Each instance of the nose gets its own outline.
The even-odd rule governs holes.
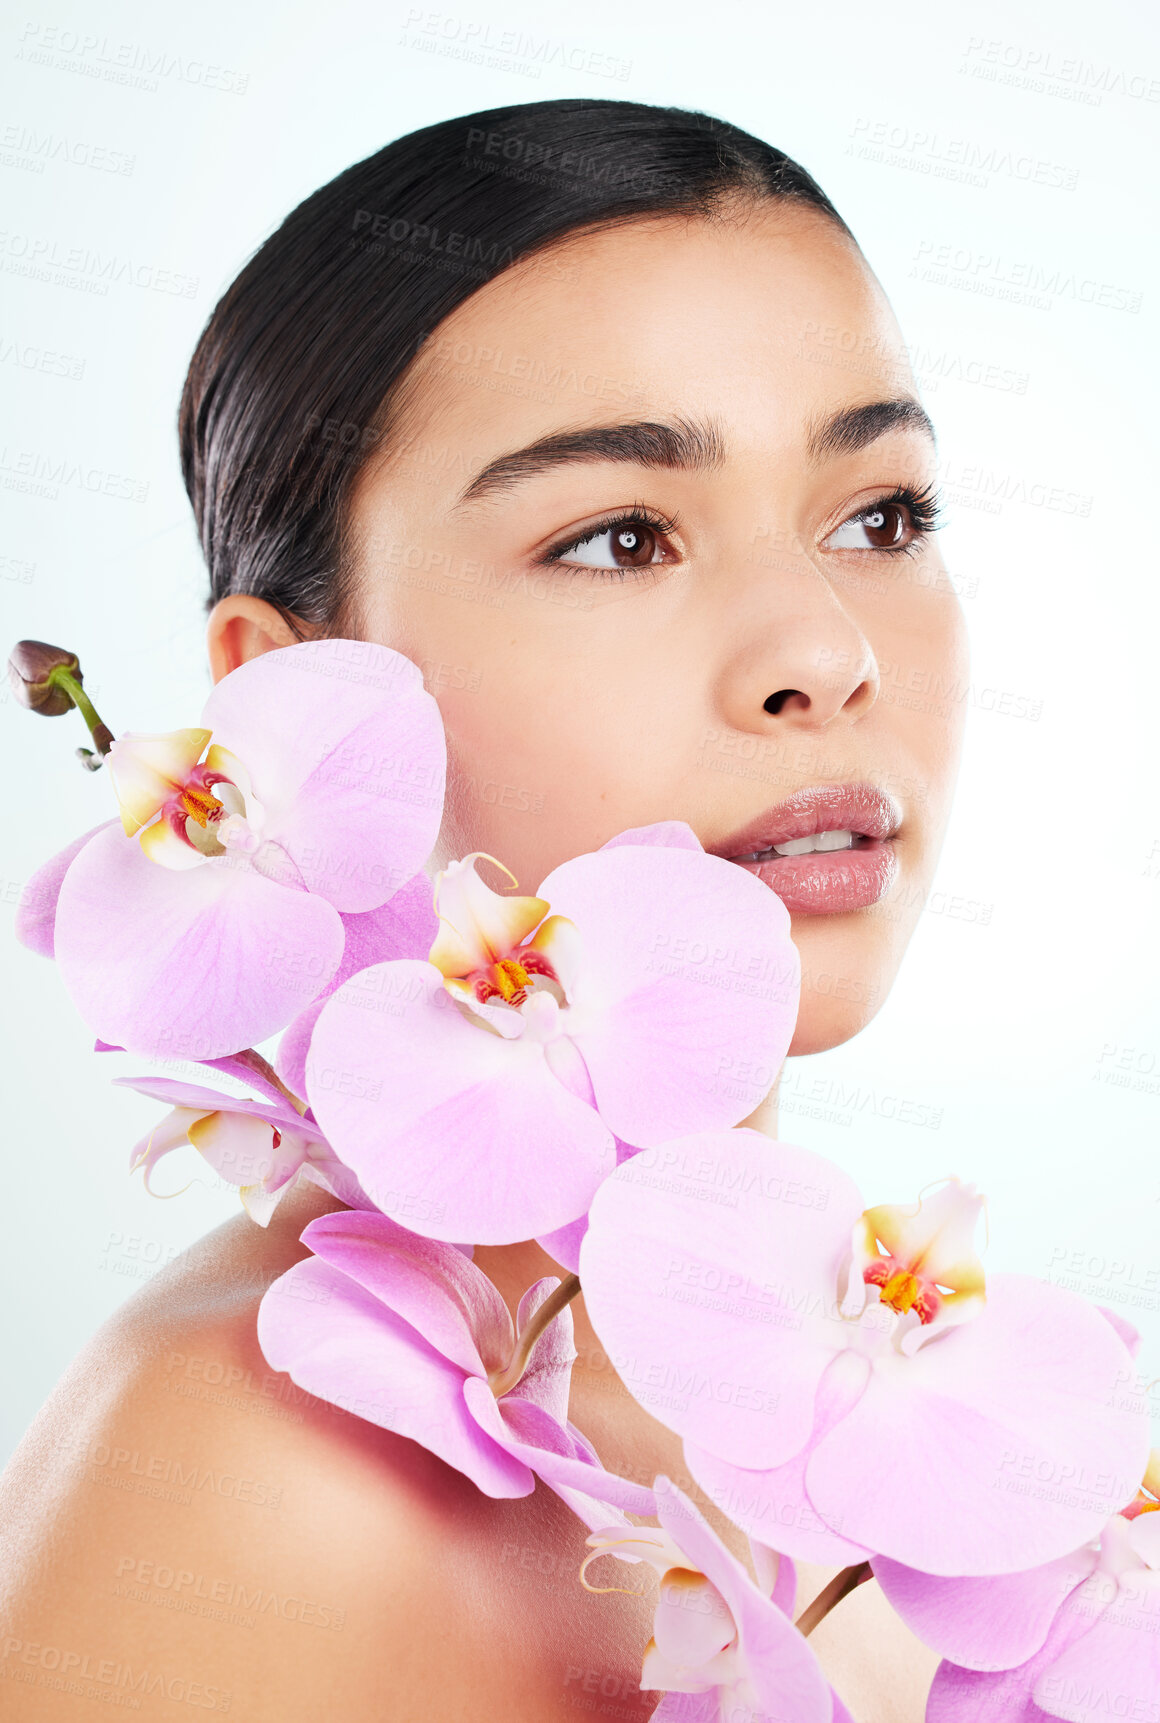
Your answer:
[[[720,690],[722,715],[733,729],[766,735],[788,730],[812,733],[840,718],[849,723],[862,717],[874,704],[880,689],[879,669],[871,644],[822,571],[803,558],[801,564],[747,584],[748,591],[731,620],[731,638]]]

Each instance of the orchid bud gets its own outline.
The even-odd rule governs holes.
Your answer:
[[[58,716],[76,707],[89,729],[96,750],[79,748],[75,751],[83,766],[92,772],[101,766],[114,741],[112,732],[99,716],[82,686],[83,678],[76,654],[43,642],[27,640],[17,643],[8,660],[9,679],[17,700],[26,707],[47,716]]]
[[[62,678],[53,676],[53,671],[63,671],[73,681],[79,684],[84,680],[76,654],[50,644],[33,640],[22,640],[14,647],[8,659],[8,676],[14,695],[19,703],[46,716],[62,715],[73,708],[75,702]]]

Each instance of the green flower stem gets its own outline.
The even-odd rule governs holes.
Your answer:
[[[873,1577],[869,1561],[843,1568],[823,1589],[798,1619],[796,1625],[803,1636],[808,1636],[834,1607],[861,1584]]]
[[[498,1399],[517,1385],[525,1372],[535,1343],[555,1318],[582,1291],[579,1277],[573,1274],[566,1277],[537,1310],[518,1338],[509,1363],[503,1370],[489,1373],[488,1382],[494,1396]]]
[[[90,731],[98,755],[103,758],[107,755],[114,740],[113,734],[101,719],[77,678],[66,667],[58,665],[50,671],[46,680],[66,693],[80,712]]]

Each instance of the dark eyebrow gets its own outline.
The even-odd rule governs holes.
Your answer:
[[[566,463],[608,461],[658,468],[704,470],[721,464],[725,456],[725,442],[715,425],[678,418],[671,422],[640,421],[550,434],[521,449],[497,458],[480,471],[461,494],[456,507],[498,490],[508,489],[521,480]]]
[[[827,418],[813,423],[807,436],[807,453],[815,464],[828,457],[857,452],[893,430],[915,428],[936,444],[934,427],[929,417],[918,401],[909,397],[872,402],[840,410]]]

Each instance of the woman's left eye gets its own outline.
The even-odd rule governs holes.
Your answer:
[[[861,511],[835,529],[822,543],[825,549],[886,551],[907,549],[923,537],[930,524],[924,520],[915,520],[913,511],[907,502],[899,500],[882,500]]]

